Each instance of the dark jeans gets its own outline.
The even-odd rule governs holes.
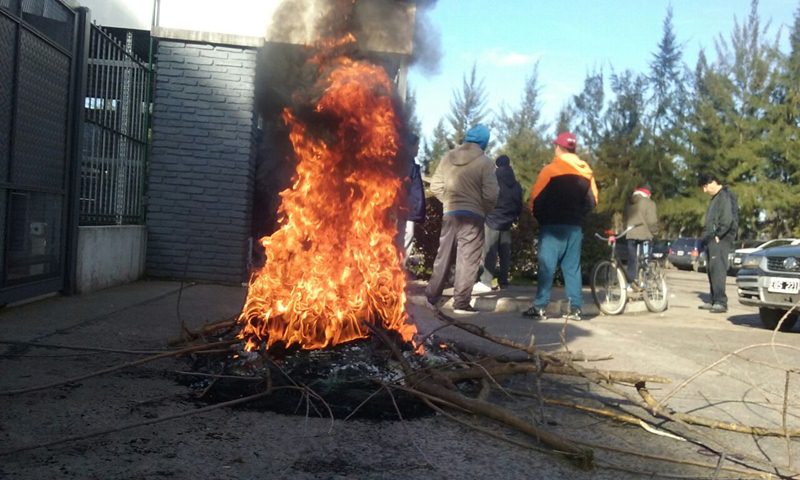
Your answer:
[[[453,261],[455,261],[455,272],[453,302],[453,308],[463,308],[470,305],[472,291],[482,259],[484,239],[484,224],[482,218],[458,215],[443,215],[442,225],[437,253],[433,266],[433,272],[425,291],[427,298],[432,303],[438,302],[445,287]]]
[[[481,282],[490,286],[493,279],[497,277],[499,286],[507,286],[511,259],[511,232],[508,230],[501,231],[485,226],[485,242],[483,271],[481,275]],[[497,265],[499,257],[499,270]]]
[[[711,303],[727,307],[726,282],[728,267],[728,257],[733,247],[732,242],[723,239],[718,243],[713,239],[708,242],[706,249],[707,259],[707,273],[709,280],[711,296]]]
[[[636,279],[638,264],[638,258],[640,254],[645,257],[649,255],[650,244],[650,240],[635,240],[627,239],[627,258],[626,275],[628,283],[632,282]]]

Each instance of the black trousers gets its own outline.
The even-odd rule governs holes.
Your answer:
[[[728,267],[728,257],[733,248],[732,241],[721,239],[718,244],[713,238],[709,242],[706,248],[707,260],[707,274],[709,279],[711,298],[711,303],[727,307],[728,300],[725,289]]]

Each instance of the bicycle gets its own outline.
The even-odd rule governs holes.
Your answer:
[[[626,235],[635,226],[631,226],[618,234],[605,237],[595,233],[596,237],[605,242],[611,247],[611,254],[609,260],[603,260],[597,263],[592,272],[590,280],[593,299],[602,313],[609,315],[617,315],[623,311],[628,300],[638,296],[643,299],[648,310],[655,313],[662,312],[668,308],[668,289],[665,275],[657,261],[651,259],[649,255],[642,252],[637,248],[638,265],[637,269],[636,280],[641,287],[639,292],[628,292],[625,270],[616,253],[615,247],[618,240]]]

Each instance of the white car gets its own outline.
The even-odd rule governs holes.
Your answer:
[[[788,331],[792,329],[798,318],[796,307],[800,299],[800,245],[762,249],[747,255],[743,261],[736,280],[738,297],[741,304],[758,307],[763,326],[773,331],[781,322],[781,330]]]
[[[729,259],[729,268],[733,274],[740,269],[743,261],[746,256],[752,253],[758,252],[766,249],[785,246],[791,246],[800,245],[800,239],[794,238],[779,238],[766,241],[750,248],[741,248],[734,250],[734,251]]]

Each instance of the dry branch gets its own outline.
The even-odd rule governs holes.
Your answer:
[[[233,317],[233,318],[205,325],[198,330],[194,331],[188,329],[184,327],[182,334],[179,338],[173,338],[168,341],[168,345],[172,346],[189,342],[197,339],[206,337],[220,330],[232,328],[236,323],[238,317]]]
[[[0,396],[8,396],[22,394],[42,390],[73,383],[127,368],[133,367],[161,359],[170,357],[179,356],[184,354],[231,344],[236,343],[235,341],[223,341],[215,343],[193,346],[178,350],[150,356],[136,361],[130,362],[69,379],[42,385],[14,390],[0,391]]]
[[[429,399],[438,403],[442,400],[450,404],[454,404],[465,410],[500,422],[536,438],[544,444],[567,457],[582,469],[591,469],[593,465],[593,450],[582,448],[569,441],[549,432],[542,430],[511,412],[501,407],[481,400],[473,399],[429,381],[424,381],[413,382],[409,391],[417,390],[427,395]]]
[[[730,422],[724,422],[708,418],[675,411],[657,401],[649,392],[644,383],[637,383],[636,386],[637,391],[648,406],[654,416],[672,420],[677,419],[688,424],[741,433],[760,436],[793,437],[800,437],[800,429],[773,429],[769,428],[744,425]]]

